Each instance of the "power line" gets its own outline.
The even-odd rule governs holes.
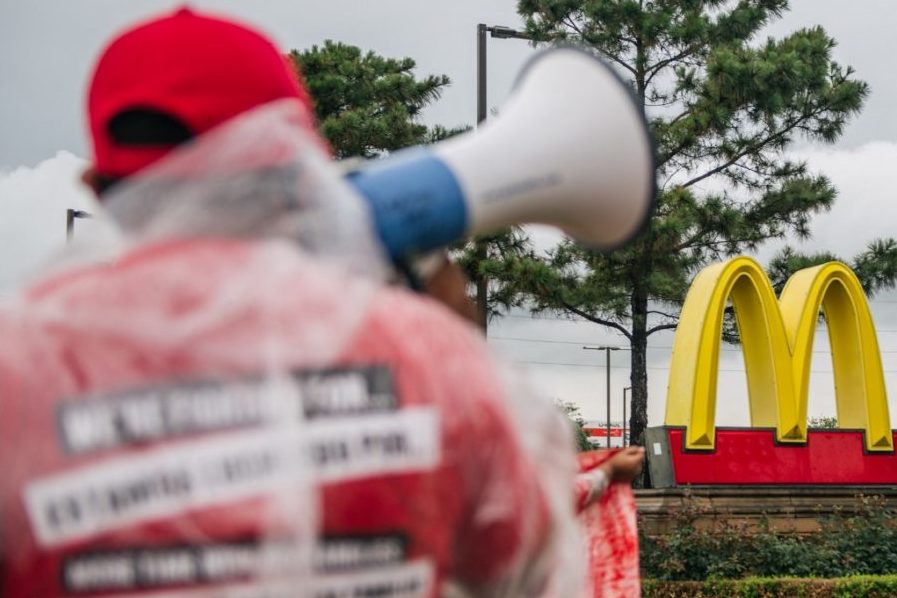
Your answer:
[[[550,321],[554,322],[581,323],[586,323],[593,324],[597,326],[602,326],[602,325],[583,318],[563,318],[559,317],[523,316],[509,315],[507,316],[502,316],[503,318],[520,319],[535,321]],[[897,333],[897,328],[876,328],[876,333]]]
[[[589,364],[583,364],[559,362],[531,361],[533,360],[513,360],[512,363],[531,364],[548,365],[595,368],[605,369],[605,366]],[[612,364],[611,369],[624,369],[629,370],[630,366],[613,366]],[[668,370],[669,368],[650,366],[645,369],[657,369]]]
[[[579,345],[587,344],[587,341],[567,341],[548,339],[538,339],[515,337],[489,336],[487,340],[498,340],[507,341],[526,342],[556,344]],[[662,346],[656,345],[645,347],[649,350],[672,350],[673,346]],[[741,352],[741,349],[733,348],[720,347],[719,351],[732,352]],[[832,351],[824,350],[814,350],[813,354],[830,354]],[[880,353],[897,353],[897,350],[881,350]]]
[[[606,369],[606,366],[600,365],[562,362],[552,362],[528,360],[512,360],[513,363],[529,364],[548,365],[571,367],[586,367],[591,368]],[[747,373],[744,369],[719,368],[718,372]],[[670,367],[654,366],[647,366],[646,370],[652,370],[669,371]],[[810,373],[828,374],[832,374],[833,370],[810,370]],[[621,369],[630,370],[630,366],[618,366],[612,365],[610,369]],[[884,369],[883,373],[897,374],[897,370],[890,370]]]
[[[563,317],[541,316],[537,316],[533,315],[529,316],[521,315],[510,314],[498,316],[499,318],[535,320],[540,320],[559,321],[575,323],[576,322],[587,322],[592,323],[591,321],[580,317]]]
[[[515,319],[538,320],[564,321],[569,322],[584,322],[595,323],[588,319],[576,315],[569,316],[556,316],[537,314],[526,315],[518,314],[500,314],[495,317],[502,319]],[[884,300],[880,301],[868,301],[868,305],[893,305],[897,304],[897,300]]]

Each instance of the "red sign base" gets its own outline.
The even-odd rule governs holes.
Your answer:
[[[806,444],[784,444],[776,442],[774,429],[742,428],[717,428],[714,451],[689,451],[684,448],[684,427],[660,427],[647,430],[647,450],[652,481],[655,488],[688,485],[897,485],[897,452],[873,453],[865,451],[864,432],[860,430],[810,430]]]

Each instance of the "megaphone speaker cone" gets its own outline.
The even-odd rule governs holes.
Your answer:
[[[400,152],[388,160],[369,166],[349,179],[370,202],[378,232],[392,256],[441,247],[462,237],[516,224],[541,223],[555,225],[580,242],[597,249],[612,249],[629,241],[648,221],[656,194],[654,148],[646,122],[627,85],[604,62],[577,48],[556,48],[538,53],[522,71],[513,93],[499,115],[478,129],[428,148]]]
[[[655,165],[653,144],[643,115],[627,85],[602,61],[576,48],[557,48],[538,53],[521,72],[514,90],[498,117],[484,124],[476,133],[444,143],[434,149],[457,176],[467,199],[471,232],[478,232],[520,222],[537,222],[558,226],[577,241],[597,249],[612,249],[627,242],[642,229],[653,208],[655,193]]]

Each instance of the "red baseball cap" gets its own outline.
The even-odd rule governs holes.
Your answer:
[[[116,142],[110,133],[110,121],[124,111],[136,109],[152,110],[171,116],[187,127],[192,135],[197,136],[241,113],[263,104],[283,98],[297,98],[308,113],[308,125],[313,126],[313,111],[311,99],[303,83],[284,57],[267,37],[240,23],[201,15],[185,8],[171,14],[145,22],[122,33],[107,46],[96,65],[89,88],[87,110],[94,150],[94,165],[99,174],[112,177],[127,176],[151,164],[173,149],[172,145],[130,145]]]

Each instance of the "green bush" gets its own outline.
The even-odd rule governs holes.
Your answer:
[[[723,524],[712,530],[699,529],[695,524],[705,513],[691,505],[673,515],[673,531],[660,537],[640,537],[642,578],[677,581],[692,580],[737,579],[750,577],[771,578],[793,577],[800,578],[831,578],[860,575],[881,575],[897,573],[897,529],[894,510],[886,505],[881,497],[859,495],[855,507],[819,519],[823,530],[817,533],[803,536],[778,532],[763,521],[759,530],[748,530],[743,526]]]
[[[836,579],[758,578],[750,578],[739,580],[712,580],[704,582],[688,581],[667,581],[649,580],[643,581],[643,598],[797,598],[884,598],[897,596],[897,576],[856,576]]]

